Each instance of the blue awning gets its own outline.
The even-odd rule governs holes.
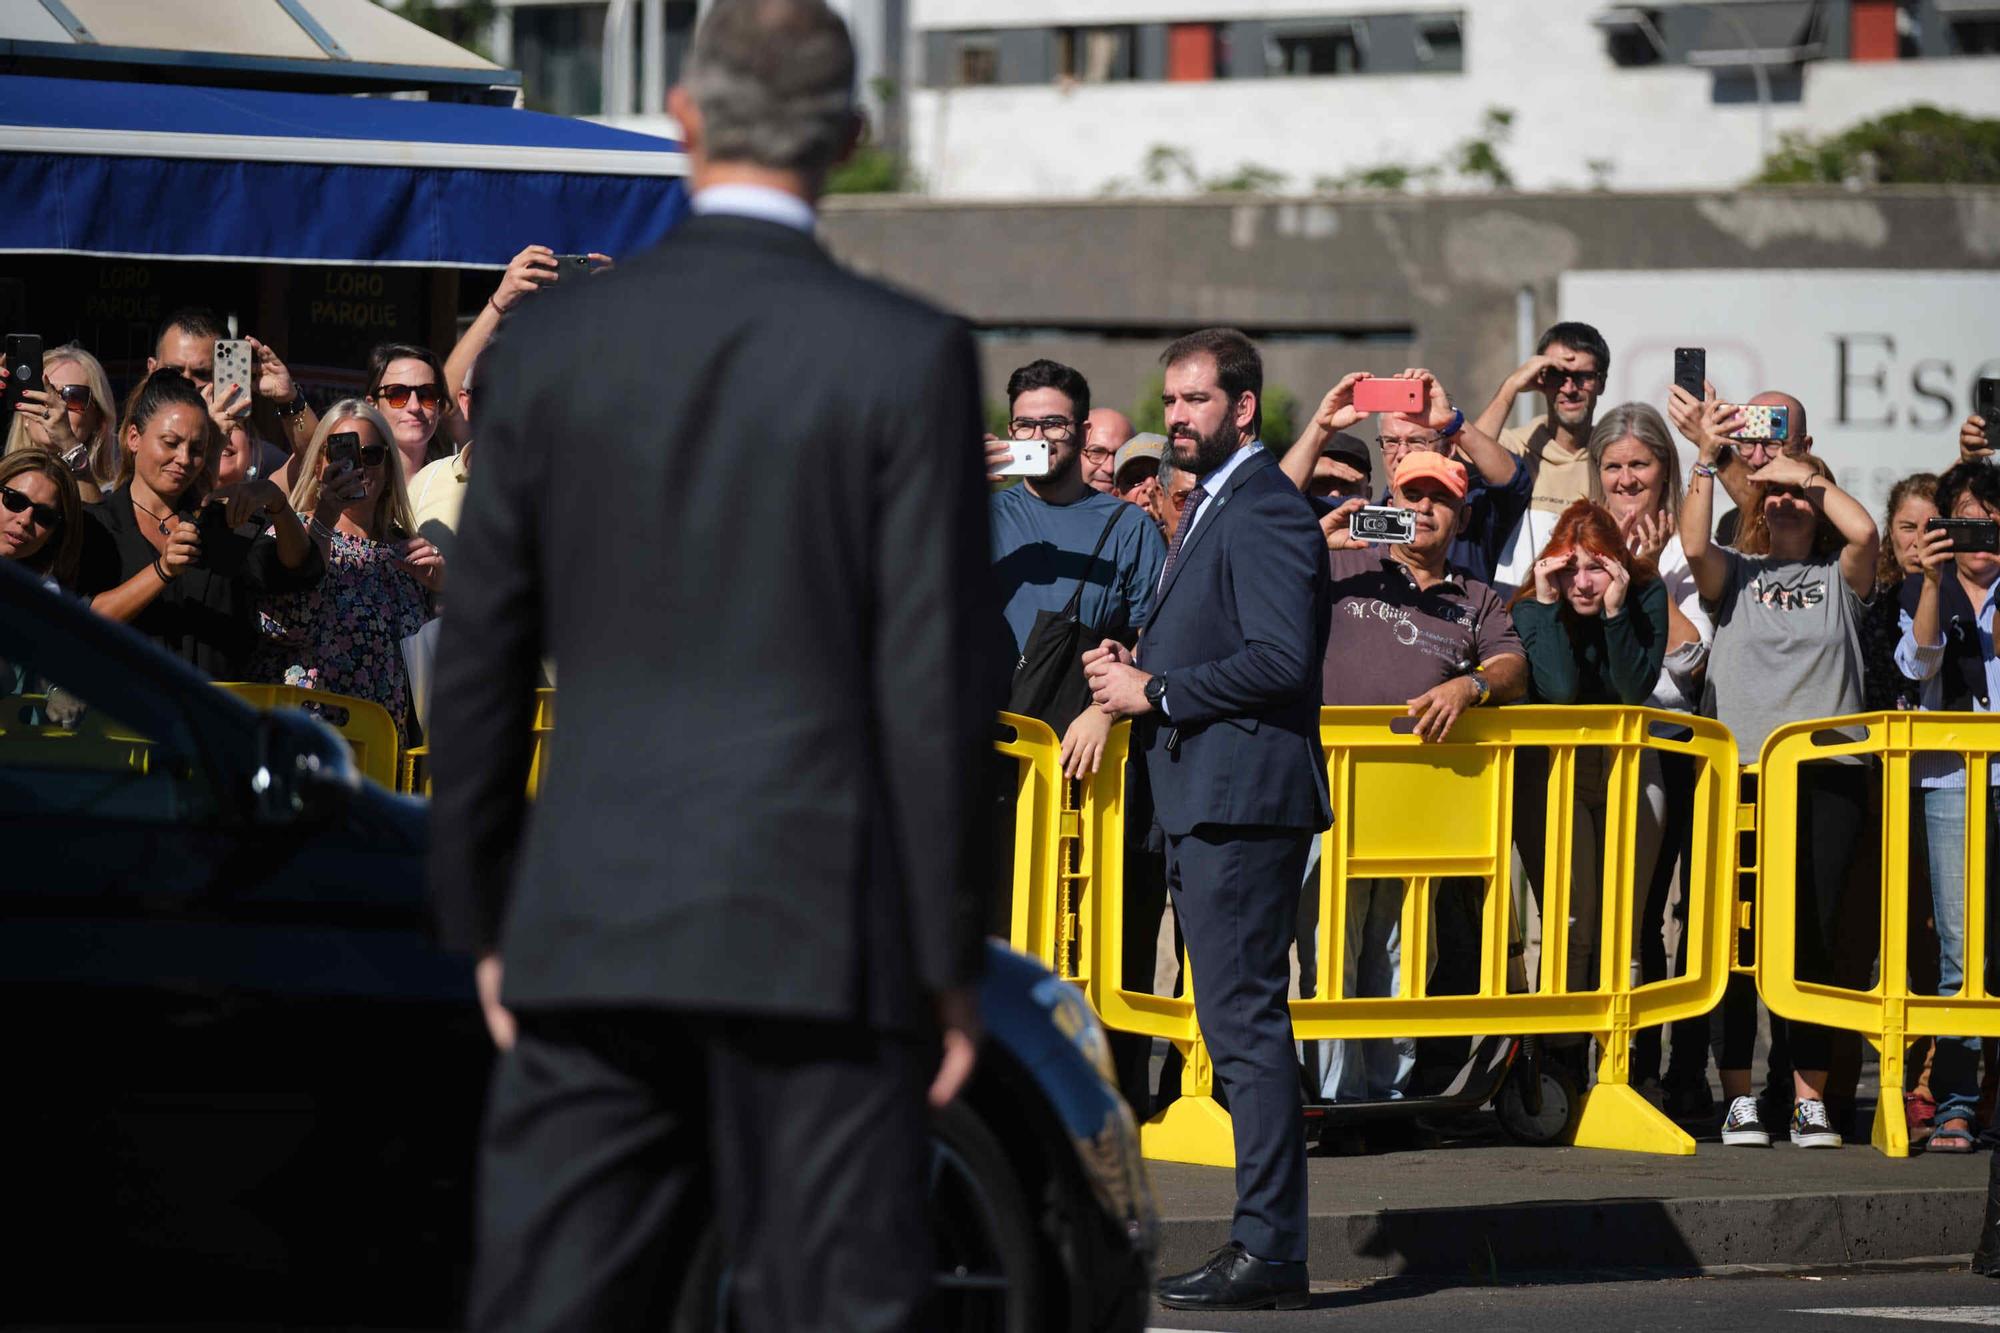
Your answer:
[[[556,116],[481,105],[0,75],[0,252],[59,253],[169,259],[342,264],[501,267],[528,243],[545,244],[560,253],[636,254],[658,241],[686,209],[685,158],[676,142]]]

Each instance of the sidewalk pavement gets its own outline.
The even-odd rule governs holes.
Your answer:
[[[1989,1164],[1988,1154],[1887,1159],[1865,1143],[1834,1150],[1727,1148],[1710,1139],[1690,1158],[1570,1148],[1526,1148],[1494,1141],[1361,1157],[1315,1157],[1310,1160],[1310,1263],[1314,1280],[1359,1280],[1399,1274],[1481,1278],[1582,1269],[1685,1273],[1749,1265],[1812,1267],[1970,1255],[1979,1237]],[[1148,1164],[1164,1221],[1159,1272],[1183,1271],[1227,1240],[1235,1193],[1231,1171],[1153,1161]]]

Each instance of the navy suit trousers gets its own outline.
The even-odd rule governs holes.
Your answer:
[[[1167,837],[1168,882],[1187,942],[1198,1020],[1233,1120],[1238,1201],[1231,1235],[1256,1257],[1273,1261],[1304,1261],[1307,1257],[1307,1174],[1298,1067],[1288,1006],[1290,945],[1294,934],[1298,889],[1314,834],[1302,829],[1198,824],[1189,834]]]

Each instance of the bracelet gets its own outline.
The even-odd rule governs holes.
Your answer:
[[[307,409],[309,404],[303,392],[296,389],[293,399],[287,404],[276,409],[281,417],[291,420],[303,416]]]
[[[1466,419],[1461,409],[1454,407],[1453,412],[1453,419],[1449,425],[1439,432],[1441,438],[1450,439],[1458,435],[1466,425]]]
[[[500,318],[504,319],[508,312],[504,309],[498,306],[490,294],[486,304],[491,307]]]
[[[156,575],[161,581],[163,585],[170,585],[173,580],[164,570],[161,558],[157,556],[151,566]]]
[[[1717,470],[1713,465],[1697,462],[1691,469],[1693,475],[1713,479],[1717,474]]]

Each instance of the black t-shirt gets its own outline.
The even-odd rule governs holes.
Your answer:
[[[133,628],[217,680],[243,680],[257,636],[257,601],[260,596],[310,589],[325,575],[324,561],[315,543],[300,569],[287,569],[279,558],[275,537],[253,522],[205,544],[200,562],[172,581],[131,623]],[[137,514],[125,487],[107,492],[100,503],[87,506],[77,590],[88,598],[117,587],[153,564],[160,554],[137,525],[156,521]]]

